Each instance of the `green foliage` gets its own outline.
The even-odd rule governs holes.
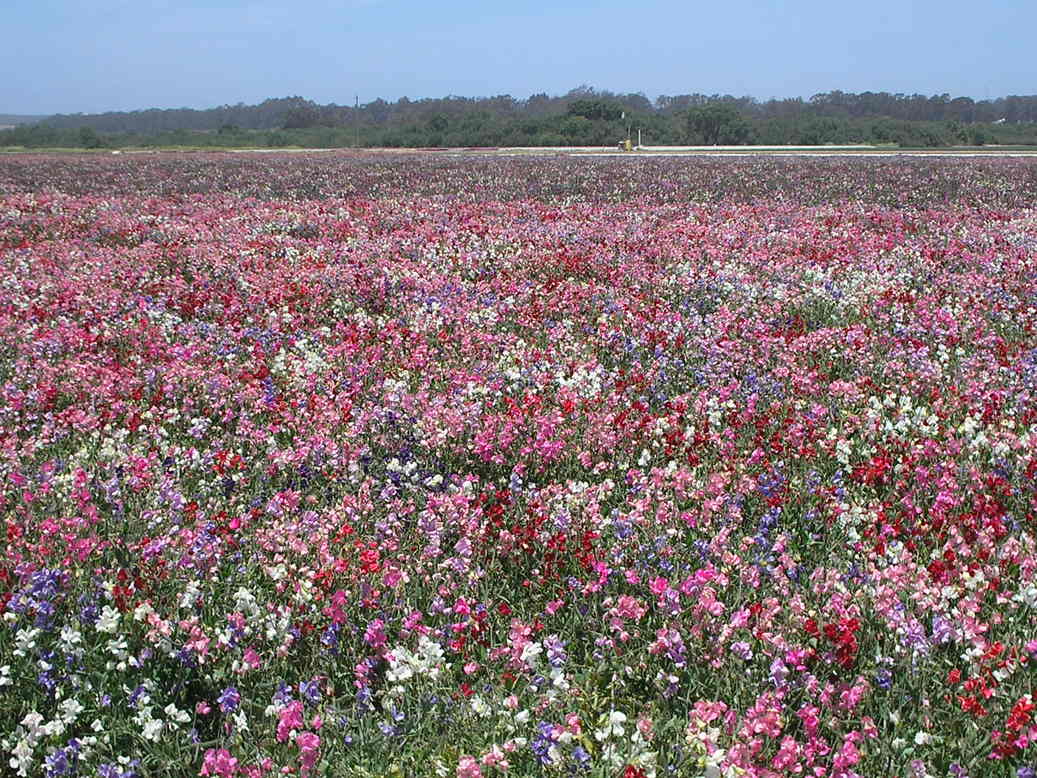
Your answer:
[[[589,119],[580,115],[572,115],[567,118],[564,123],[562,129],[562,133],[566,138],[574,141],[578,141],[586,136],[590,130],[591,125]]]
[[[101,138],[93,128],[87,127],[81,127],[78,132],[79,142],[80,146],[90,149],[99,148],[104,145]]]
[[[725,103],[716,102],[693,108],[688,112],[687,121],[689,135],[707,145],[741,145],[749,143],[752,136],[752,129],[748,123],[734,107]]]
[[[315,104],[307,102],[306,104],[297,106],[288,111],[285,117],[284,129],[298,129],[315,127],[320,124],[321,118],[319,109]]]
[[[623,112],[621,106],[610,101],[581,99],[571,103],[567,111],[570,116],[596,120],[615,121],[621,119]]]
[[[999,144],[1037,145],[1037,97],[1015,97],[976,102],[966,97],[830,92],[809,99],[772,100],[762,103],[747,97],[697,94],[659,97],[654,103],[639,94],[618,94],[581,87],[555,98],[541,93],[521,102],[507,95],[484,98],[401,99],[392,104],[379,99],[361,107],[322,105],[297,97],[271,99],[254,106],[236,105],[201,111],[183,109],[50,117],[43,123],[0,130],[0,147],[49,148],[109,148],[186,146],[193,148],[274,147],[381,147],[612,146],[630,131],[641,130],[646,145],[674,145],[689,142],[732,145],[755,143],[769,145],[886,144],[910,147]]]

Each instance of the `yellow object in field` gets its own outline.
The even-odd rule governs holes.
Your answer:
[[[624,141],[623,145],[623,149],[626,151],[632,151],[632,143],[630,139],[629,138]]]

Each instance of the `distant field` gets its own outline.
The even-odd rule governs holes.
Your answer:
[[[26,149],[22,147],[0,147],[0,154],[50,153],[127,154],[157,154],[175,152],[288,154],[307,153],[317,154],[340,153],[415,155],[478,155],[517,156],[556,155],[639,156],[771,156],[775,155],[798,156],[905,156],[966,157],[1028,156],[1037,155],[1037,146],[1001,146],[926,148],[857,145],[836,146],[661,146],[637,148],[629,152],[621,151],[614,147],[596,147],[592,146],[461,148],[410,149],[402,148],[327,149],[317,148],[234,148],[218,149],[202,146],[185,146],[148,148],[102,149],[62,148]]]

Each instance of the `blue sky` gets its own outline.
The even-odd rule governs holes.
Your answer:
[[[772,97],[803,96],[832,90],[964,95],[980,98],[1037,93],[1037,63],[1032,32],[1037,29],[1037,3],[1032,0],[878,0],[852,4],[831,0],[620,0],[498,3],[491,0],[212,0],[5,0],[2,15],[4,45],[0,48],[0,113],[94,112],[159,107],[207,107],[293,95],[342,104],[409,97],[561,94],[581,84],[619,92],[640,91],[651,97],[696,92]]]

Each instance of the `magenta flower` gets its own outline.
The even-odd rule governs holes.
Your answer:
[[[237,759],[231,755],[227,749],[217,749],[209,748],[204,754],[202,767],[199,773],[200,776],[217,776],[221,778],[231,778],[237,774],[239,768]]]

